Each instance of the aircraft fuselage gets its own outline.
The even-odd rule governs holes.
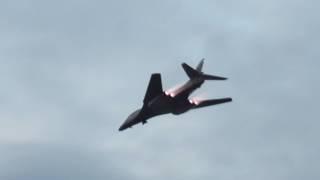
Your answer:
[[[182,66],[189,78],[187,82],[178,88],[172,91],[163,91],[162,86],[161,79],[161,75],[158,73],[152,74],[149,83],[143,102],[143,107],[133,112],[120,127],[119,130],[121,131],[131,127],[136,124],[140,123],[145,124],[149,118],[160,115],[171,113],[176,115],[184,113],[191,109],[195,109],[218,104],[225,103],[233,100],[230,98],[212,99],[197,101],[189,98],[190,94],[198,88],[203,84],[205,80],[226,80],[227,78],[206,74],[202,72],[203,61],[202,59],[196,68],[196,70],[185,63],[182,63]]]
[[[137,110],[132,113],[122,125],[119,130],[123,130],[128,128],[136,124],[141,123],[145,124],[149,118],[160,115],[167,114],[171,113],[176,115],[181,114],[186,112],[194,107],[195,103],[190,101],[188,98],[191,93],[198,88],[203,84],[204,80],[198,79],[193,79],[186,82],[186,83],[170,94],[171,93],[164,92],[154,98],[146,104],[144,104],[142,108]]]

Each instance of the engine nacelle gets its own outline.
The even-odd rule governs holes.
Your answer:
[[[174,106],[172,114],[178,115],[186,112],[191,109],[194,105],[194,103],[189,102],[191,101],[185,101],[187,102],[177,104]]]

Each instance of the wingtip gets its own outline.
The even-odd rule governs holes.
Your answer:
[[[180,64],[182,65],[180,66],[184,67],[188,66],[188,64],[184,62]]]
[[[152,73],[152,76],[160,76],[162,74],[160,73]]]

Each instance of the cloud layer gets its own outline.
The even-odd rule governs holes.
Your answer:
[[[8,180],[67,179],[115,179],[247,179],[319,179],[320,147],[317,138],[320,134],[317,107],[319,97],[318,68],[320,55],[317,48],[320,40],[318,33],[320,28],[318,7],[319,1],[293,1],[283,0],[255,1],[251,0],[241,1],[228,0],[223,2],[206,0],[196,1],[98,1],[44,1],[36,0],[10,1],[2,0],[0,4],[0,108],[0,178]],[[137,126],[131,130],[119,133],[117,129],[129,114],[141,105],[150,74],[154,72],[162,73],[164,87],[168,89],[186,80],[186,76],[179,65],[184,61],[193,66],[203,57],[207,58],[203,69],[210,73],[230,77],[227,82],[207,82],[196,94],[205,94],[210,98],[230,96],[234,99],[232,103],[191,112],[178,116],[168,115],[154,118],[145,127]]]

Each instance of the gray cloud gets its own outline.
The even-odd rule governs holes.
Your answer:
[[[73,147],[69,145],[39,144],[18,144],[14,145],[10,144],[1,149],[1,154],[7,154],[7,156],[3,157],[0,165],[1,167],[1,178],[10,180],[23,179],[66,179],[70,178],[85,179],[135,179],[127,173],[128,174],[123,174],[119,168],[111,159],[100,152],[97,152],[89,147]]]
[[[0,154],[5,159],[0,161],[0,178],[11,180],[28,179],[218,179],[318,179],[319,156],[317,99],[319,101],[318,67],[319,17],[317,1],[232,1],[163,1],[159,2],[143,1],[48,1],[27,0],[23,1],[0,1],[0,83]],[[192,112],[179,116],[169,115],[155,118],[145,127],[137,127],[123,133],[117,133],[118,127],[130,112],[142,104],[142,100],[151,72],[162,72],[164,87],[169,88],[187,79],[179,64],[184,61],[194,66],[202,56],[206,58],[204,70],[231,78],[226,82],[208,82],[196,94],[204,93],[209,97],[233,96],[234,102],[229,104]]]

